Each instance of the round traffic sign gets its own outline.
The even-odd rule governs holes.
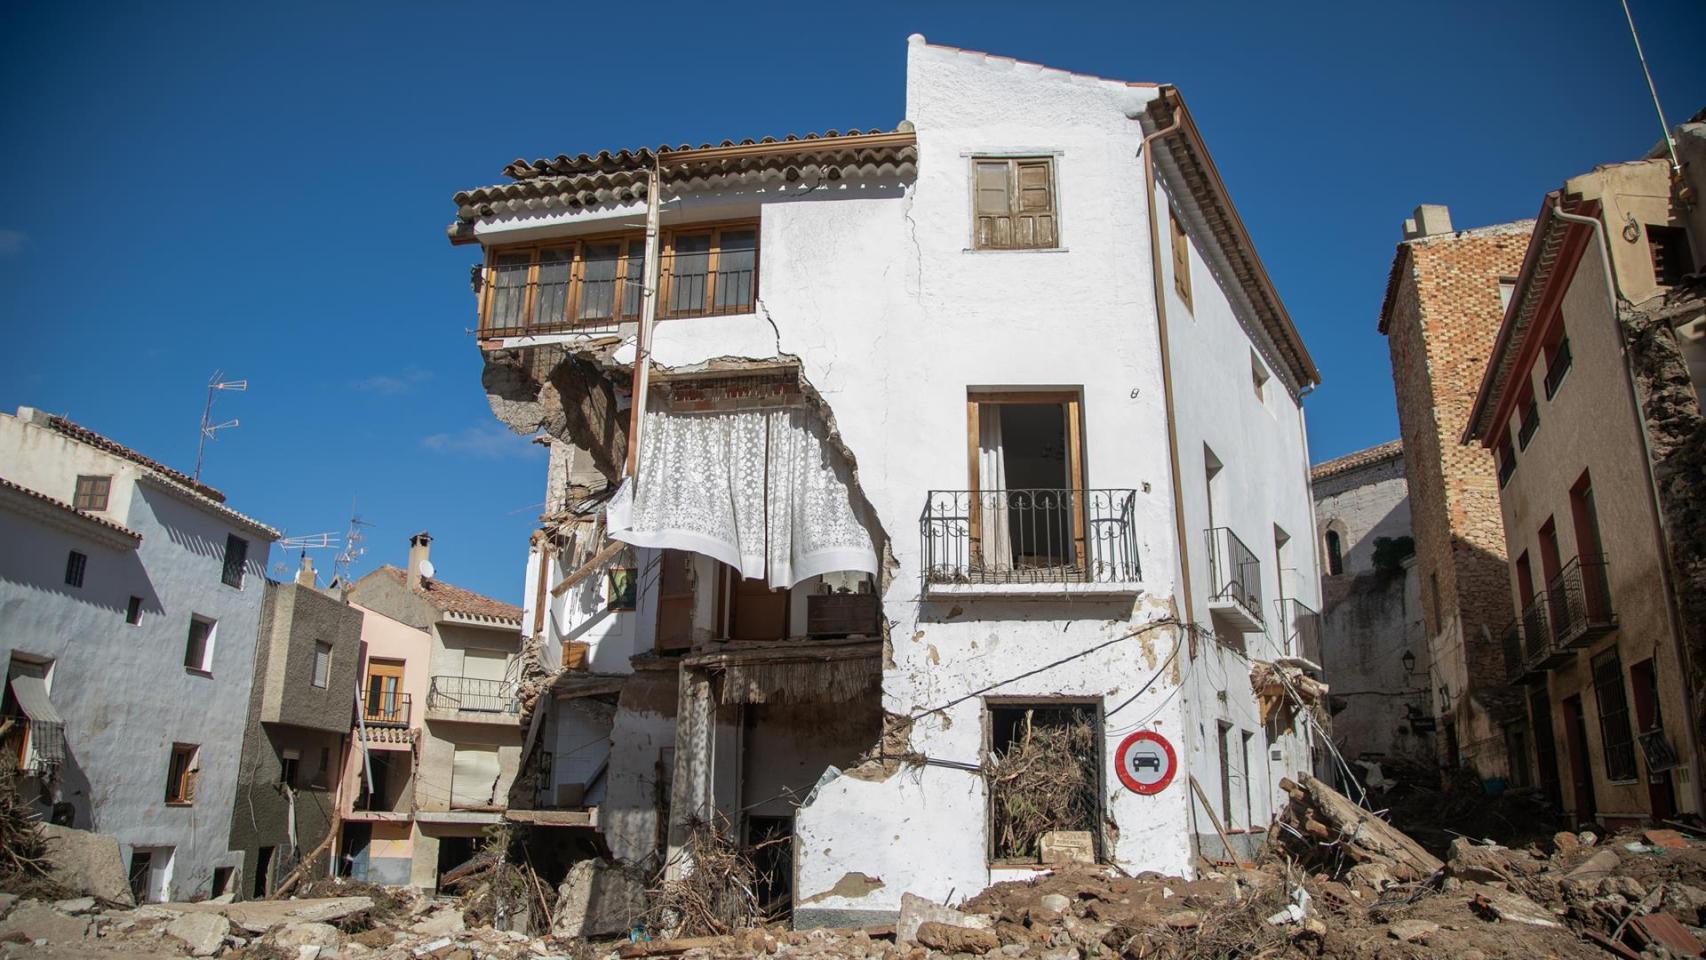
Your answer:
[[[1119,746],[1116,755],[1117,772],[1120,780],[1129,790],[1142,795],[1153,795],[1166,788],[1174,777],[1177,761],[1174,749],[1168,740],[1158,733],[1151,731],[1139,731],[1126,737]]]

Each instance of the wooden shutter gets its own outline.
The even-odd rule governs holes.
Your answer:
[[[1018,212],[1014,245],[1019,247],[1036,248],[1054,247],[1056,240],[1054,200],[1052,186],[1052,162],[1048,160],[1015,161],[1015,190]]]
[[[1170,217],[1172,241],[1172,266],[1176,291],[1188,310],[1194,309],[1192,297],[1191,277],[1190,244],[1181,222],[1176,212],[1170,210]]]
[[[980,248],[999,248],[1009,246],[1012,238],[1011,201],[1009,190],[1009,161],[978,161],[975,165],[975,200],[976,228],[975,247]]]

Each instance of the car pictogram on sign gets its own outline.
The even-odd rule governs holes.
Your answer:
[[[1116,771],[1122,784],[1133,792],[1142,795],[1154,795],[1165,789],[1171,782],[1177,770],[1177,756],[1170,742],[1159,733],[1152,731],[1137,731],[1123,739],[1116,752]]]
[[[1158,754],[1146,752],[1133,755],[1133,766],[1138,770],[1151,769],[1159,772],[1162,768],[1161,758]]]

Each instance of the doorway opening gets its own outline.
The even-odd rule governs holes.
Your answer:
[[[971,394],[968,399],[970,463],[971,571],[989,576],[1050,573],[1048,580],[1066,579],[1087,569],[1081,414],[1078,393],[1037,393]]]
[[[1040,845],[1045,834],[1068,833],[1087,834],[1097,862],[1105,858],[1101,833],[1103,784],[1099,704],[1044,701],[1025,703],[991,703],[988,709],[989,742],[984,766],[989,787],[989,857],[996,863],[1040,863]]]

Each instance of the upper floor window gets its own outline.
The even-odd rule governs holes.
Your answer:
[[[1498,447],[1496,456],[1497,464],[1498,485],[1502,488],[1508,482],[1516,467],[1516,454],[1515,447],[1507,430],[1504,434]]]
[[[612,236],[544,242],[535,245],[496,248],[489,254],[480,296],[480,331],[488,337],[547,333],[640,319],[645,281],[645,242],[643,234],[631,232]],[[757,296],[758,224],[749,222],[684,226],[665,231],[660,238],[658,318],[669,318],[751,312]]]
[[[1256,399],[1261,403],[1266,404],[1266,386],[1271,376],[1253,349],[1250,356],[1252,382]]]
[[[992,158],[974,158],[974,249],[1050,249],[1058,246],[1053,160],[1047,157]]]
[[[193,803],[198,769],[198,745],[177,743],[172,745],[165,795],[165,803],[180,805],[188,805]]]
[[[94,512],[107,511],[110,491],[111,475],[80,475],[76,480],[73,506],[78,510]]]
[[[326,688],[329,683],[329,676],[332,653],[332,646],[324,642],[316,642],[313,657],[311,681],[312,686],[319,688]]]
[[[234,587],[241,588],[243,582],[248,542],[234,535],[228,535],[223,562],[222,583]]]
[[[1547,366],[1544,382],[1546,395],[1549,400],[1554,396],[1569,370],[1572,362],[1569,339],[1566,335],[1547,348]]]
[[[1537,430],[1540,422],[1537,401],[1530,388],[1520,402],[1518,441],[1521,448],[1526,449]]]
[[[1661,285],[1674,285],[1692,271],[1692,260],[1686,231],[1680,227],[1649,224],[1645,228],[1653,266],[1655,282]]]
[[[202,673],[210,673],[214,641],[215,621],[192,615],[187,636],[184,665],[189,670]]]
[[[1501,312],[1508,310],[1510,301],[1514,294],[1516,283],[1516,277],[1500,277],[1498,281],[1499,294],[1501,307]]]
[[[1326,532],[1325,539],[1328,574],[1334,576],[1341,575],[1344,571],[1342,538],[1337,530],[1330,529]]]
[[[1175,291],[1183,303],[1187,311],[1194,311],[1191,278],[1190,242],[1179,214],[1176,210],[1170,210],[1169,215],[1171,239],[1172,268]]]
[[[65,576],[65,583],[70,586],[79,588],[83,586],[87,561],[86,555],[77,551],[69,551]]]

